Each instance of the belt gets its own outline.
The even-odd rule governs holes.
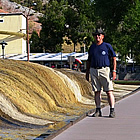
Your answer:
[[[106,67],[108,66],[103,66],[105,67],[92,67],[95,69],[101,69]]]

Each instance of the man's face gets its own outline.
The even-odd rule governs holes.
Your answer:
[[[97,43],[98,42],[102,42],[104,38],[104,35],[102,34],[97,34],[95,35],[94,36],[94,37]]]

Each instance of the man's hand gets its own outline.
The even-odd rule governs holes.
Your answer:
[[[117,79],[116,78],[116,72],[113,71],[113,80]]]
[[[117,67],[116,57],[113,57],[113,80],[117,79],[116,78],[116,65]]]

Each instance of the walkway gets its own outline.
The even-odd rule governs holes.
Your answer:
[[[86,117],[82,120],[75,124],[70,127],[54,138],[52,139],[55,140],[140,140],[140,91],[139,89],[136,93],[129,96],[117,102],[116,101],[115,107],[116,117],[114,118],[110,118],[108,117],[109,111],[109,106],[107,106],[102,109],[103,113],[103,117],[96,118],[90,117]]]

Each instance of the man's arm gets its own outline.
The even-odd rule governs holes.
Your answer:
[[[90,65],[90,61],[87,60],[87,64],[86,75],[86,80],[89,81],[89,75]]]
[[[116,78],[116,68],[117,62],[116,61],[116,57],[113,57],[113,80],[117,79]]]

